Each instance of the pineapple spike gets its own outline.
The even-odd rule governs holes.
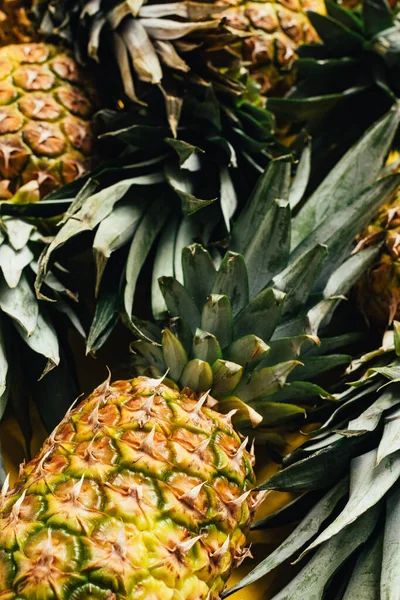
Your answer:
[[[201,457],[203,456],[205,451],[208,447],[211,441],[211,438],[208,437],[204,440],[193,449],[193,452],[197,454]]]
[[[247,490],[249,491],[244,492],[240,497],[227,501],[227,504],[232,505],[235,507],[240,507],[247,499],[251,492],[251,490]]]
[[[217,550],[210,555],[212,559],[214,564],[218,565],[223,559],[229,550],[230,544],[230,535],[228,535],[225,540],[221,547],[217,549]]]
[[[190,411],[190,413],[200,414],[199,413],[203,406],[207,402],[209,394],[210,394],[211,390],[208,390],[201,396],[197,403]]]
[[[231,426],[232,424],[232,418],[238,411],[238,409],[233,409],[226,414],[227,415],[222,415],[222,419],[226,422],[227,425]]]
[[[179,542],[175,547],[173,551],[175,553],[182,556],[183,559],[187,553],[198,541],[202,540],[203,536],[202,535],[198,535],[193,538],[183,542]]]
[[[141,409],[144,413],[142,417],[138,417],[138,423],[140,428],[142,429],[149,421],[151,419],[153,406],[155,398],[155,397],[154,393],[152,395],[145,399]]]
[[[81,492],[83,483],[84,481],[85,475],[83,474],[80,479],[73,487],[71,491],[71,497],[74,501],[78,500],[79,497]]]
[[[106,368],[108,372],[108,376],[106,380],[96,388],[94,392],[97,397],[97,401],[100,405],[100,403],[105,403],[106,400],[110,392],[111,372],[107,365]]]
[[[141,448],[144,452],[152,456],[154,455],[154,439],[156,427],[155,423],[151,430],[142,443]]]
[[[253,556],[251,550],[251,545],[247,548],[245,548],[239,553],[234,557],[235,566],[236,568],[240,566],[246,558],[253,558]]]
[[[233,461],[241,463],[240,462],[246,449],[246,447],[248,443],[248,437],[246,437],[243,441],[242,443],[235,453],[233,457]]]
[[[194,487],[190,490],[181,495],[178,499],[192,506],[194,505],[195,500],[196,500],[205,484],[205,482],[201,482],[200,484]]]
[[[21,507],[25,499],[26,495],[26,489],[23,491],[21,495],[12,507],[10,515],[10,521],[14,522],[14,523],[18,521],[20,517],[20,513]]]

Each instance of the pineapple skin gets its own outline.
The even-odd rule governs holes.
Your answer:
[[[299,45],[320,42],[319,38],[306,13],[311,10],[320,14],[326,14],[325,0],[289,0],[267,1],[217,0],[216,6],[227,6],[226,10],[219,14],[224,20],[227,27],[243,39],[242,46],[242,52],[243,58],[248,65],[251,79],[257,82],[261,95],[284,95],[295,82],[296,74],[293,68],[293,63],[297,57],[296,51]]]
[[[31,181],[37,181],[41,198],[64,184],[68,183],[90,170],[93,153],[94,138],[92,128],[92,119],[96,106],[96,98],[91,84],[69,52],[54,45],[42,43],[10,44],[0,49],[0,200],[11,200],[20,187]]]
[[[76,408],[71,410],[45,443],[41,453],[21,470],[15,487],[8,492],[6,483],[1,496],[0,519],[0,600],[102,599],[167,600],[217,600],[233,567],[239,564],[249,552],[245,549],[246,533],[261,495],[250,493],[254,484],[253,457],[245,448],[247,440],[242,441],[232,428],[229,416],[223,416],[208,406],[212,399],[206,394],[198,398],[186,390],[181,392],[166,385],[159,380],[139,377],[129,381],[105,382]]]
[[[378,243],[382,244],[381,251],[376,261],[365,273],[358,282],[356,286],[356,292],[358,303],[363,313],[369,321],[385,327],[400,319],[400,192],[397,192],[391,201],[382,207],[372,222],[359,236],[356,251]]]

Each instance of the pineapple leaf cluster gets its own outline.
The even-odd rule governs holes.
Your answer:
[[[297,598],[299,588],[312,597],[320,598],[333,592],[346,599],[362,597],[371,599],[394,596],[399,588],[397,566],[399,546],[398,532],[400,459],[399,446],[400,433],[399,428],[399,324],[395,321],[394,330],[387,332],[383,346],[353,361],[347,372],[346,382],[350,385],[336,393],[338,406],[316,432],[300,447],[284,459],[284,469],[259,486],[260,490],[283,490],[301,493],[295,500],[280,511],[252,525],[256,529],[274,528],[283,522],[299,522],[291,535],[236,586],[224,593],[224,597],[258,579],[289,559],[300,566],[300,572],[275,596],[273,600],[289,600]]]
[[[385,0],[364,0],[355,11],[328,0],[326,4],[328,14],[309,13],[309,18],[319,35],[321,42],[304,45],[298,50],[299,58],[296,62],[298,77],[295,84],[284,98],[271,98],[268,102],[269,109],[280,119],[290,122],[294,131],[304,125],[314,140],[314,161],[319,180],[324,177],[326,172],[368,127],[390,108],[398,99],[400,92],[398,80],[400,23],[396,7],[391,8]]]

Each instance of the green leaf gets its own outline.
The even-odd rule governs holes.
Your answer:
[[[277,199],[284,200],[288,200],[290,180],[290,163],[288,157],[284,157],[270,162],[267,169],[259,179],[251,195],[244,208],[237,219],[233,228],[231,248],[236,251],[244,254],[251,243],[253,237],[257,231],[273,201]]]
[[[124,305],[126,313],[129,317],[131,316],[136,285],[142,267],[150,251],[155,240],[163,226],[171,210],[171,208],[164,198],[157,198],[149,207],[146,213],[140,222],[130,247],[126,265],[126,284],[124,294]]]
[[[400,400],[398,388],[391,387],[386,389],[386,391],[380,396],[365,410],[357,417],[355,419],[351,420],[348,426],[348,430],[355,431],[374,431],[379,424],[383,414],[385,411],[397,405]]]
[[[204,151],[198,147],[190,144],[184,141],[177,139],[169,138],[165,138],[165,142],[171,146],[177,154],[179,158],[179,163],[181,168],[188,168],[189,164],[192,157],[197,157],[198,153],[204,153]]]
[[[36,286],[39,291],[46,274],[50,258],[53,252],[62,246],[68,241],[74,237],[86,231],[90,231],[97,227],[112,211],[115,204],[119,201],[129,192],[134,196],[134,193],[144,187],[145,192],[141,191],[141,199],[146,191],[149,192],[146,188],[157,184],[164,181],[163,175],[159,173],[152,173],[154,174],[140,176],[122,180],[110,186],[103,189],[85,200],[81,208],[74,214],[74,218],[69,219],[61,228],[39,261],[39,271]],[[164,209],[166,204],[164,198]]]
[[[228,297],[223,295],[211,294],[207,302],[204,304],[201,319],[201,328],[215,335],[222,349],[223,348],[229,345],[233,337],[233,319],[231,305]]]
[[[28,246],[24,246],[21,250],[17,251],[10,245],[7,243],[3,243],[0,247],[0,267],[7,284],[10,288],[15,288],[18,284],[23,271],[27,265],[28,265],[33,261],[34,256]]]
[[[331,395],[331,394],[319,386],[306,381],[291,381],[290,383],[285,385],[282,389],[276,392],[274,396],[274,401],[279,402],[289,402],[299,404],[297,403],[307,402],[312,399],[314,405],[319,399],[326,401],[337,401],[336,397]]]
[[[164,227],[159,241],[157,245],[157,249],[152,272],[152,311],[155,320],[160,320],[164,318],[167,308],[160,288],[159,281],[160,277],[164,276],[173,277],[174,273],[175,244],[178,226],[178,219],[173,217],[168,220]]]
[[[363,20],[365,33],[367,37],[373,37],[377,35],[381,32],[392,27],[394,23],[391,10],[386,0],[364,0],[362,5],[363,13]]]
[[[235,337],[241,337],[250,334],[256,335],[266,342],[271,338],[280,317],[282,305],[286,295],[276,289],[268,288],[258,294],[237,316],[235,320]]]
[[[343,510],[339,515],[307,548],[302,555],[329,540],[363,515],[370,509],[375,506],[392,487],[398,479],[400,475],[400,452],[385,458],[378,466],[376,465],[377,453],[376,449],[353,459],[351,466],[350,491],[349,501]]]
[[[191,215],[216,201],[216,198],[207,200],[198,198],[194,193],[194,186],[190,172],[180,170],[176,165],[168,164],[165,168],[165,173],[166,179],[172,190],[177,194],[181,201],[182,210],[185,215]]]
[[[9,218],[3,219],[3,224],[6,230],[9,241],[12,246],[17,252],[26,246],[29,240],[34,229],[33,225],[19,219]]]
[[[326,519],[331,515],[339,501],[344,497],[348,490],[348,480],[344,479],[333,487],[311,510],[296,528],[276,550],[263,560],[247,575],[237,584],[227,590],[222,594],[222,598],[225,598],[262,578],[284,562],[289,559],[307,543],[312,537],[318,533],[319,529]]]
[[[334,2],[327,0],[325,4],[327,9],[327,12],[329,16],[345,26],[356,33],[363,35],[362,21],[355,12],[343,6],[339,5]]]
[[[386,420],[386,421],[382,436],[378,449],[377,462],[378,464],[385,458],[391,454],[400,450],[400,410],[396,410],[395,412],[390,413]]]
[[[97,295],[105,268],[108,260],[111,254],[129,242],[132,238],[144,214],[147,202],[138,202],[134,204],[130,201],[121,201],[114,209],[100,224],[94,237],[93,248],[96,264],[96,295]]]
[[[219,359],[212,364],[213,380],[212,395],[217,399],[231,395],[232,393],[237,387],[242,377],[243,371],[243,367],[233,362]]]
[[[249,288],[246,264],[242,255],[229,251],[225,254],[217,273],[212,290],[212,294],[225,295],[230,299],[233,315],[236,316],[242,309],[246,307],[249,301]]]
[[[185,216],[182,220],[178,228],[175,244],[174,273],[175,278],[182,284],[184,280],[183,276],[182,259],[182,254],[183,248],[193,243],[196,238],[200,236],[201,233],[199,225],[199,220],[193,217],[189,217]],[[165,273],[161,274],[165,276]]]
[[[162,336],[162,347],[165,365],[168,369],[168,376],[175,381],[178,382],[184,368],[188,361],[188,357],[184,348],[180,341],[172,333],[169,329],[164,329]]]
[[[365,249],[352,256],[336,269],[329,278],[323,291],[323,297],[328,298],[335,296],[347,294],[351,288],[355,285],[359,278],[374,262],[381,250],[379,246]]]
[[[260,365],[262,367],[268,366],[289,360],[296,359],[300,354],[303,344],[311,343],[312,344],[318,343],[318,338],[307,335],[301,335],[292,337],[277,339],[270,342],[270,350],[267,356],[262,361]]]
[[[376,525],[379,513],[376,508],[368,512],[357,522],[352,524],[333,538],[318,551],[299,573],[281,592],[274,596],[272,600],[299,600],[299,590],[307,590],[307,600],[323,600],[328,583],[339,568],[352,554],[356,550],[366,542]]]
[[[314,283],[321,269],[322,262],[327,257],[327,249],[325,245],[318,244],[313,247],[288,265],[286,269],[274,277],[272,281],[272,286],[277,289],[287,294],[283,310],[283,314],[289,314],[295,310],[297,311],[306,304]]]
[[[86,353],[88,354],[92,352],[94,353],[101,348],[113,330],[119,318],[120,297],[118,291],[115,293],[102,292],[97,299],[95,314],[89,332],[86,347]]]
[[[396,595],[398,595],[400,587],[399,559],[400,549],[399,529],[400,517],[400,489],[398,484],[388,494],[386,502],[386,521],[384,530],[383,551],[380,582],[380,588],[381,598],[387,600],[396,600]]]
[[[183,249],[182,254],[182,266],[183,270],[184,284],[189,294],[194,300],[200,311],[203,306],[210,294],[213,286],[216,274],[216,270],[212,258],[206,249],[199,244],[193,244]]]
[[[235,213],[237,207],[238,201],[234,185],[230,176],[229,171],[225,166],[220,171],[220,203],[226,229],[229,233],[231,219]]]
[[[210,333],[197,328],[193,341],[193,356],[211,364],[215,362],[218,359],[222,358],[222,353],[220,345],[216,337]]]
[[[245,367],[251,363],[251,370],[267,355],[270,350],[270,347],[264,343],[262,339],[252,334],[235,339],[224,351],[224,357],[229,360],[241,365]]]
[[[144,340],[137,340],[132,342],[130,346],[131,351],[137,353],[145,359],[147,364],[156,368],[159,372],[164,373],[166,372],[166,366],[164,360],[164,356],[162,348],[159,344],[152,342]]]
[[[305,193],[308,184],[311,171],[311,144],[308,142],[303,151],[300,160],[297,166],[295,177],[289,191],[289,203],[292,211],[301,201]]]
[[[395,320],[393,322],[394,346],[396,354],[396,356],[400,356],[400,322]]]
[[[339,213],[368,186],[376,180],[389,150],[398,127],[400,115],[400,106],[396,105],[366,132],[362,137],[341,159],[308,200],[293,221],[292,230],[292,248],[296,248],[321,222]],[[325,243],[326,239],[322,238],[321,242]]]
[[[339,209],[337,214],[326,218],[319,225],[294,251],[291,256],[291,260],[295,260],[299,256],[319,244],[326,244],[329,253],[318,279],[319,287],[328,279],[334,268],[339,266],[343,259],[349,252],[355,235],[367,225],[382,205],[389,199],[400,183],[400,175],[394,175],[382,179],[365,191],[349,206]],[[353,268],[357,269],[358,261],[352,261]]]
[[[351,355],[339,354],[333,354],[326,356],[306,357],[302,359],[303,366],[296,370],[294,377],[298,380],[307,380],[321,375],[337,367],[350,364],[352,357]]]
[[[174,317],[182,317],[188,324],[191,329],[192,333],[194,333],[200,324],[200,313],[193,299],[189,295],[184,286],[174,279],[170,277],[161,277],[159,281],[160,287],[170,314]]]
[[[288,260],[290,247],[290,226],[291,216],[288,201],[274,200],[273,201],[259,226],[253,233],[253,235],[246,249],[244,256],[247,267],[249,282],[250,294],[250,298],[254,297],[259,292],[270,282],[274,275],[280,272],[286,265]]]
[[[286,403],[279,403],[262,400],[251,401],[250,406],[258,412],[263,418],[262,424],[266,427],[275,427],[295,421],[297,422],[299,419],[304,420],[306,415],[305,409],[297,405]]]
[[[321,118],[328,114],[344,97],[354,96],[365,90],[365,87],[351,87],[342,92],[315,96],[304,98],[289,97],[285,98],[268,98],[268,108],[279,118],[283,120],[289,120],[295,123],[302,123],[317,118]]]
[[[354,19],[347,23],[337,20],[328,15],[326,16],[309,10],[308,14],[310,21],[327,47],[331,50],[339,50],[344,54],[351,54],[362,48],[364,43],[364,38],[361,31],[358,33],[347,25],[354,25]],[[335,13],[335,17],[340,16]],[[351,19],[350,14],[347,19]],[[341,14],[345,13],[342,9]]]
[[[380,598],[380,584],[382,556],[382,534],[372,537],[363,549],[356,562],[349,582],[342,600],[376,600]]]
[[[362,446],[364,442],[363,436],[359,436],[351,438],[345,438],[339,435],[331,443],[327,442],[323,447],[309,456],[290,465],[261,484],[257,488],[258,490],[269,489],[283,491],[287,491],[300,492],[323,488],[330,485],[344,475],[348,468],[351,458]]]
[[[239,397],[246,402],[254,401],[261,398],[264,398],[273,394],[284,386],[287,378],[294,368],[300,364],[298,361],[287,361],[271,367],[267,367],[253,372],[246,378],[243,379],[235,391],[235,395]]]
[[[0,283],[0,309],[7,314],[17,323],[22,327],[28,336],[32,335],[37,325],[39,312],[38,302],[25,275],[23,273],[16,287],[10,289],[4,278]]]
[[[57,334],[48,316],[42,310],[38,315],[37,323],[34,331],[29,335],[27,334],[25,329],[17,322],[13,323],[24,341],[33,351],[47,358],[48,362],[42,376],[59,364],[60,359],[59,350],[59,346]]]
[[[197,359],[193,359],[188,362],[183,371],[180,383],[182,387],[187,387],[197,393],[205,392],[211,389],[213,384],[213,375],[211,366],[206,362]]]
[[[181,317],[174,317],[169,320],[169,327],[174,335],[179,339],[185,349],[186,353],[189,355],[192,349],[193,335],[191,330],[187,322]]]

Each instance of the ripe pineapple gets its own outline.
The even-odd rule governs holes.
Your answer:
[[[38,301],[33,287],[39,254],[49,242],[55,220],[68,206],[69,202],[37,202],[60,186],[72,181],[90,169],[93,155],[93,136],[90,123],[97,104],[90,77],[84,73],[66,48],[43,41],[29,15],[30,4],[22,0],[1,0],[0,5],[0,200],[1,204],[0,239],[0,419],[8,406],[14,411],[28,447],[32,433],[29,404],[32,399],[37,400],[45,424],[57,422],[76,393],[74,371],[65,348],[65,328],[71,324],[85,335],[75,311],[76,297],[69,289],[68,275],[62,265],[54,266],[46,284],[46,296],[52,300],[51,306]],[[38,380],[61,363],[56,379]],[[50,384],[58,402],[47,401]],[[0,473],[3,466],[0,458]]]
[[[291,68],[297,56],[296,51],[300,45],[313,43],[319,41],[319,37],[307,16],[306,11],[311,10],[320,14],[325,14],[325,5],[324,0],[282,0],[278,2],[241,2],[237,0],[217,0],[216,5],[222,7],[228,7],[219,14],[224,21],[228,29],[234,32],[242,39],[242,56],[248,66],[251,78],[256,82],[262,95],[282,95],[289,90],[295,80],[295,71]]]
[[[11,200],[20,187],[31,181],[37,181],[40,198],[64,184],[70,182],[90,169],[93,152],[93,138],[91,122],[95,106],[94,96],[89,82],[83,77],[82,72],[69,52],[50,44],[41,43],[10,44],[0,49],[0,200]]]
[[[160,380],[141,377],[129,381],[105,382],[75,409],[70,411],[48,439],[39,455],[22,469],[13,490],[3,489],[0,510],[0,587],[2,598],[49,598],[57,597],[90,598],[131,598],[137,600],[217,599],[233,566],[239,564],[249,552],[245,547],[246,532],[262,495],[250,492],[254,484],[253,455],[246,450],[247,440],[241,440],[232,428],[229,416],[223,416],[211,408],[212,400],[207,393],[199,397],[166,385]]]
[[[383,326],[391,325],[395,319],[400,320],[400,294],[399,229],[399,219],[400,199],[398,190],[391,201],[381,208],[377,215],[364,231],[359,235],[356,250],[378,244],[382,244],[381,251],[377,260],[363,276],[358,283],[356,289],[358,302],[362,311],[368,319]]]

